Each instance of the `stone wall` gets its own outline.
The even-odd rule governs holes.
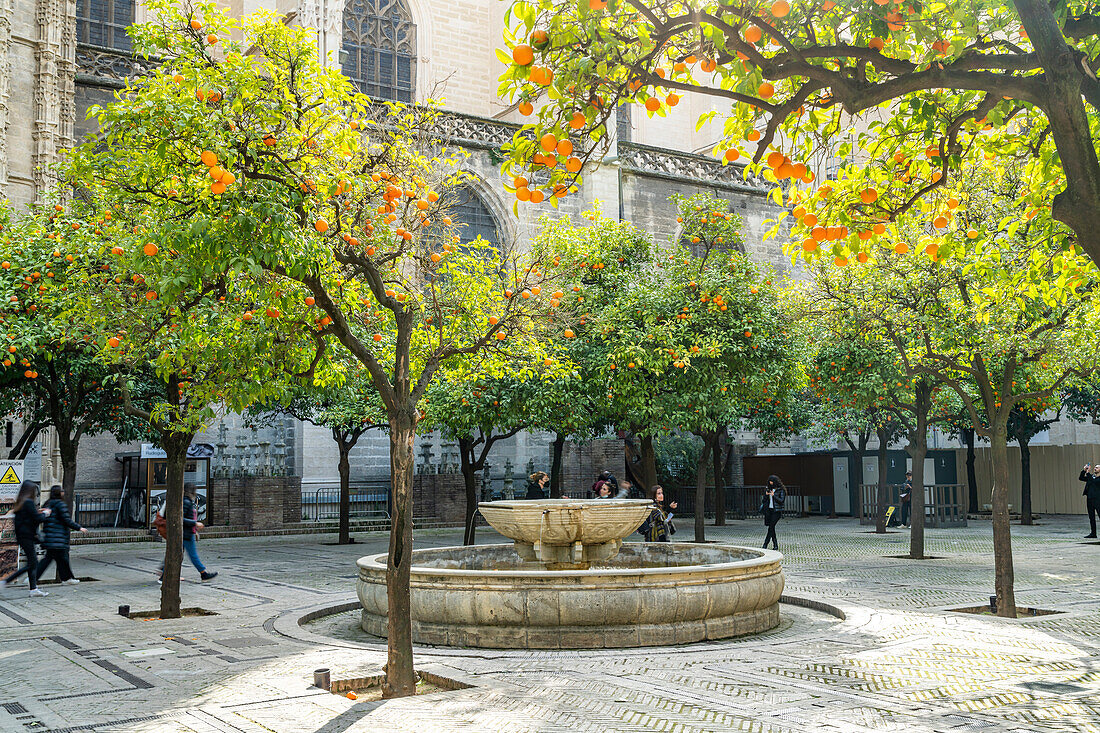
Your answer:
[[[580,443],[566,442],[563,452],[563,473],[562,488],[564,493],[573,494],[577,492],[586,497],[590,488],[602,471],[609,470],[617,477],[625,476],[625,457],[623,441],[617,438],[601,438]]]
[[[278,528],[287,523],[296,523],[302,520],[301,481],[299,477],[245,477],[232,479],[220,478],[211,479],[208,489],[211,503],[211,524],[249,530]]]
[[[463,478],[460,473],[422,473],[415,476],[413,486],[413,514],[416,521],[430,521],[451,524],[462,525],[465,520],[466,499]]]

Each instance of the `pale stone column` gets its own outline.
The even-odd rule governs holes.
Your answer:
[[[36,7],[37,37],[35,41],[35,63],[34,120],[32,132],[33,145],[32,156],[35,197],[38,201],[55,180],[49,166],[59,159],[59,152],[71,146],[75,109],[75,0],[37,0]]]
[[[339,52],[342,40],[342,25],[345,0],[302,0],[298,6],[296,24],[316,30],[318,41],[318,59],[326,65],[340,67]]]
[[[13,4],[15,0],[0,0],[0,200],[8,198],[8,119],[9,113],[8,102],[11,91],[11,76],[12,72],[10,60],[11,53],[12,31],[11,21],[14,10]]]

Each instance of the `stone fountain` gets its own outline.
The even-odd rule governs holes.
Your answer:
[[[769,630],[779,624],[779,599],[783,591],[782,557],[779,552],[723,545],[680,543],[622,543],[623,538],[634,532],[649,514],[651,504],[643,500],[553,500],[484,502],[478,507],[488,523],[514,543],[416,550],[412,554],[411,585],[414,641],[423,644],[494,648],[605,648],[666,645],[737,636]],[[357,589],[362,608],[362,629],[377,636],[386,636],[386,553],[359,559]]]

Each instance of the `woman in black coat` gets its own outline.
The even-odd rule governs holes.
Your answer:
[[[785,488],[780,478],[772,474],[768,479],[765,494],[762,499],[760,509],[763,514],[765,524],[768,528],[763,546],[766,549],[770,540],[773,544],[773,549],[778,550],[778,545],[775,528],[781,516],[785,500]]]
[[[38,566],[37,575],[39,580],[51,562],[56,562],[59,582],[76,585],[81,581],[76,579],[71,569],[69,558],[70,540],[70,531],[86,532],[87,530],[71,519],[64,497],[64,489],[56,484],[50,491],[50,498],[46,505],[51,514],[43,523],[43,534],[42,545],[46,550],[45,560]]]
[[[24,565],[1,581],[1,589],[24,573],[28,573],[31,597],[41,597],[49,594],[37,588],[37,557],[36,550],[37,528],[50,514],[49,509],[39,512],[35,499],[38,492],[38,484],[25,480],[21,485],[13,510],[16,539],[24,557]]]
[[[663,486],[654,484],[648,492],[648,496],[653,503],[650,514],[640,526],[637,531],[643,535],[646,542],[670,542],[670,534],[675,534],[675,529],[672,523],[673,516],[671,512],[666,513],[663,506],[664,502],[664,495]],[[677,509],[677,502],[670,502],[669,509]]]

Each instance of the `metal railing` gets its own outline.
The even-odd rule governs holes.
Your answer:
[[[78,492],[74,492],[72,510],[73,520],[82,526],[88,528],[105,528],[114,527],[119,507],[119,499],[99,496],[93,497],[87,497]]]
[[[925,526],[929,528],[962,527],[967,526],[967,486],[959,484],[925,484]],[[877,523],[878,513],[878,484],[860,484],[861,513],[859,522],[864,525],[872,525]],[[895,510],[891,522],[900,522],[900,495],[904,484],[887,484],[886,488],[887,492],[887,507],[893,506]]]
[[[350,488],[350,516],[354,519],[390,519],[390,490],[389,481],[352,484]],[[312,490],[307,489],[302,492],[302,521],[333,521],[339,519],[340,499],[340,488],[324,487]]]
[[[725,487],[724,492],[726,517],[730,519],[757,517],[763,516],[760,507],[765,491],[764,485],[733,485]],[[678,503],[677,514],[683,516],[694,516],[696,505],[696,487],[691,486],[670,487],[666,501],[674,501]],[[786,498],[784,503],[783,516],[799,516],[807,511],[806,497],[802,495],[801,486],[790,486],[786,487]],[[705,492],[704,517],[715,517],[715,487],[707,486]]]

